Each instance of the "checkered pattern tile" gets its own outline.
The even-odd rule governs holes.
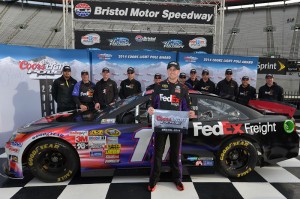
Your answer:
[[[190,199],[194,198],[209,199],[215,199],[219,198],[226,199],[237,199],[241,198],[250,199],[281,199],[286,198],[290,199],[294,198],[296,199],[300,198],[300,156],[292,159],[280,162],[277,164],[261,168],[257,167],[250,175],[240,179],[232,179],[224,177],[217,172],[208,174],[202,171],[200,174],[192,168],[184,172],[183,181],[185,186],[185,190],[181,192],[177,190],[175,186],[171,181],[171,175],[168,173],[162,173],[160,182],[158,184],[156,191],[151,193],[147,191],[147,185],[150,169],[128,170],[118,170],[113,177],[89,177],[83,178],[79,176],[75,176],[72,180],[60,183],[45,183],[41,182],[28,173],[23,180],[13,180],[0,177],[0,199],[6,199],[11,198],[16,199],[20,198],[41,199],[50,199],[54,198],[67,199],[97,198],[104,199],[125,198],[136,199],[134,198],[153,199],[169,198],[176,199]],[[1,166],[5,159],[4,149],[0,149],[0,164]]]

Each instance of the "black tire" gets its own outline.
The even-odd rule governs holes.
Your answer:
[[[75,175],[78,170],[79,166],[79,160],[76,151],[63,141],[56,139],[43,139],[34,145],[29,151],[27,159],[28,166],[33,175],[42,181],[47,182],[60,182],[65,181],[71,178]]]
[[[217,165],[220,172],[224,175],[228,177],[238,178],[241,177],[248,175],[251,171],[253,171],[256,165],[258,158],[258,156],[257,151],[255,147],[250,141],[243,139],[232,139],[234,140],[230,140],[221,146],[218,152],[217,159]]]

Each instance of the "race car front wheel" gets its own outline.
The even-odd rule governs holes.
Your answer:
[[[251,172],[252,171],[253,171],[256,165],[258,158],[257,152],[255,147],[250,141],[243,139],[234,139],[227,142],[221,146],[218,152],[217,161],[217,165],[220,172],[224,175],[228,177],[232,177],[237,178],[245,176]]]
[[[74,176],[77,171],[79,167],[79,162],[78,157],[75,150],[70,146],[61,140],[48,139],[44,139],[35,144],[29,151],[29,154],[27,160],[28,166],[34,176],[40,180],[46,182],[58,182],[65,181],[69,179]]]

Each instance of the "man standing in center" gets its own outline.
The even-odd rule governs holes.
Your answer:
[[[135,74],[135,72],[133,67],[129,67],[127,70],[127,72],[128,78],[122,81],[120,85],[120,88],[119,95],[121,99],[124,99],[130,96],[141,93],[141,86],[140,82],[135,79],[134,80]]]
[[[151,105],[148,109],[148,113],[151,115],[154,114],[155,109],[169,110],[178,111],[189,111],[189,117],[194,119],[195,115],[194,111],[190,111],[190,100],[187,87],[178,81],[178,76],[180,72],[180,67],[177,62],[171,61],[173,62],[169,62],[167,68],[168,78],[157,85],[155,87],[151,97]],[[172,177],[177,189],[181,191],[185,190],[184,189],[184,185],[182,183],[182,172],[181,155],[181,151],[182,133],[158,133],[154,132],[154,151],[153,158],[151,162],[151,172],[149,182],[148,190],[152,192],[156,189],[156,185],[159,180],[161,170],[162,158],[167,138],[169,135],[170,141],[170,166],[172,173]]]
[[[196,69],[191,69],[190,72],[190,77],[186,82],[190,84],[191,86],[192,84],[193,90],[199,81],[197,78],[197,73]]]
[[[95,90],[93,98],[94,98],[95,105],[95,109],[97,110],[106,108],[108,106],[113,104],[117,100],[118,96],[118,91],[116,82],[110,79],[110,70],[106,67],[102,69],[102,79],[96,83]]]
[[[216,87],[216,94],[223,98],[229,99],[235,102],[238,95],[238,85],[236,81],[232,79],[232,69],[226,69],[225,74],[225,79],[224,79],[219,82],[218,83]]]

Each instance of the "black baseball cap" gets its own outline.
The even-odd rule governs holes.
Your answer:
[[[156,73],[154,76],[154,79],[161,79],[161,74],[160,73]]]
[[[180,70],[180,66],[178,62],[172,61],[168,63],[167,68],[168,69],[172,67],[173,66],[174,67],[178,70]]]
[[[191,68],[190,73],[197,73],[196,69],[192,69]]]
[[[186,78],[186,73],[183,72],[179,74],[179,78]]]
[[[242,80],[249,80],[249,77],[248,76],[244,76],[243,75]]]
[[[129,67],[127,70],[127,74],[129,72],[134,73],[135,72],[133,67]]]
[[[88,75],[89,74],[87,70],[83,70],[82,72],[81,70],[81,75],[86,74]]]
[[[63,71],[71,71],[71,67],[69,65],[65,65],[63,68]]]
[[[266,74],[265,78],[274,78],[273,74]]]
[[[232,72],[233,74],[232,69],[226,69],[225,74],[232,74]]]
[[[102,72],[108,72],[109,73],[110,72],[109,68],[106,67],[102,69]]]
[[[205,68],[202,72],[202,75],[206,74],[209,75],[209,71],[206,69]]]

